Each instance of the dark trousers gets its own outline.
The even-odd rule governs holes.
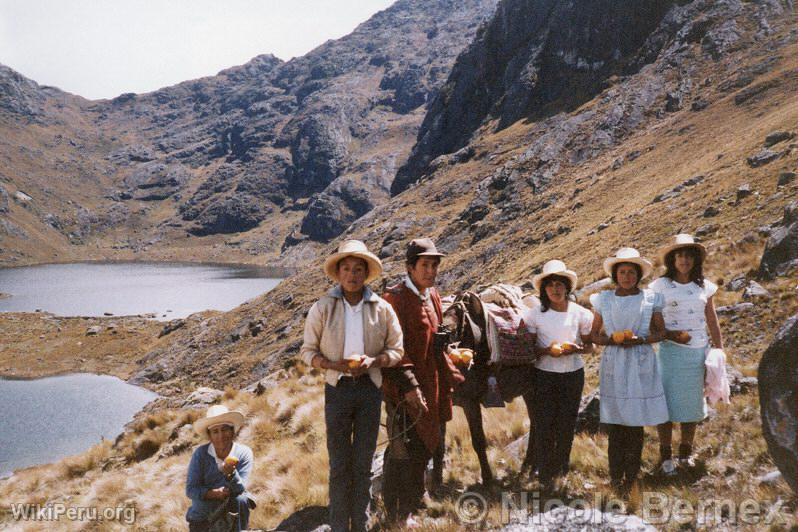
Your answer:
[[[249,503],[249,495],[245,492],[235,497],[229,497],[226,502],[226,512],[230,514],[235,526],[235,530],[239,531],[247,529],[250,510]],[[189,521],[189,532],[206,532],[210,530],[213,523],[207,520],[202,521]]]
[[[534,404],[534,449],[540,482],[548,482],[554,477],[567,474],[569,470],[569,462],[575,428],[584,382],[584,369],[565,373],[558,373],[537,369],[535,373]]]
[[[390,441],[384,455],[383,502],[388,520],[395,521],[419,510],[425,490],[425,474],[428,462],[432,457],[442,466],[445,443],[445,423],[441,423],[441,443],[433,454],[429,452],[412,425],[412,416],[402,407],[397,408],[391,401],[386,401],[386,411],[388,415],[388,433]]]
[[[644,437],[644,428],[642,427],[607,424],[609,469],[611,481],[616,485],[629,485],[636,479],[640,471]]]
[[[374,385],[367,374],[357,379],[345,378],[340,380],[337,386],[325,385],[325,418],[327,434],[327,446],[330,464],[329,487],[329,524],[333,532],[365,532],[368,516],[367,512],[370,499],[371,468],[379,427],[382,397],[381,390]]]

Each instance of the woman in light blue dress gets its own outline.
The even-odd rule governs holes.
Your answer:
[[[667,405],[652,343],[660,342],[664,333],[664,325],[662,316],[663,298],[651,290],[638,288],[639,282],[651,272],[653,266],[633,248],[620,248],[616,255],[605,260],[604,269],[616,285],[616,290],[607,290],[591,296],[595,316],[591,333],[594,343],[605,346],[600,363],[600,421],[608,427],[608,453],[610,478],[613,486],[623,491],[629,491],[636,480],[640,470],[644,436],[644,427],[661,424],[668,419]]]
[[[692,456],[693,444],[697,423],[706,417],[706,405],[704,397],[705,361],[706,352],[709,345],[723,349],[722,337],[713,301],[717,286],[703,276],[703,264],[707,250],[689,234],[675,235],[660,251],[661,260],[666,267],[666,274],[650,284],[649,288],[663,295],[665,305],[663,313],[666,328],[665,339],[660,346],[658,357],[669,413],[669,421],[660,425],[658,431],[660,442],[660,470],[666,476],[676,475],[676,464],[672,458],[672,438],[673,422],[680,423],[681,439],[678,456],[678,464],[684,468],[694,465]]]

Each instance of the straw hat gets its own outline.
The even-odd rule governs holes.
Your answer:
[[[534,276],[532,280],[532,284],[537,291],[540,292],[542,282],[547,276],[556,275],[568,278],[571,282],[571,290],[575,289],[578,279],[577,275],[574,271],[568,270],[564,262],[560,260],[550,260],[544,264],[543,268],[541,273]]]
[[[661,262],[665,265],[665,258],[667,254],[680,248],[693,247],[699,250],[702,262],[705,260],[707,252],[705,246],[695,241],[694,237],[689,234],[679,234],[670,238],[667,244],[658,250],[658,255]]]
[[[629,247],[619,248],[614,257],[606,258],[603,264],[604,270],[607,275],[611,277],[613,266],[619,263],[631,263],[639,265],[641,267],[642,271],[641,279],[647,277],[651,272],[653,268],[652,263],[646,259],[640,256],[639,252],[635,249]]]
[[[378,257],[369,251],[364,243],[358,240],[346,240],[339,245],[337,252],[327,258],[324,265],[324,270],[327,276],[337,283],[338,281],[337,265],[339,261],[347,257],[351,256],[363,259],[368,265],[368,275],[365,282],[368,283],[380,276],[382,272],[382,264]]]
[[[230,411],[225,405],[213,405],[206,411],[206,417],[195,421],[193,425],[197,434],[206,439],[208,438],[208,429],[214,425],[223,424],[233,425],[236,434],[243,424],[245,419],[244,415],[238,411]]]

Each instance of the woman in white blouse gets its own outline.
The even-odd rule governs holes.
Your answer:
[[[533,278],[533,285],[538,290],[541,303],[524,313],[522,324],[535,338],[535,377],[534,446],[540,482],[549,486],[556,478],[565,476],[569,469],[569,460],[584,381],[584,363],[580,354],[593,351],[590,336],[593,318],[593,313],[567,298],[577,283],[577,274],[569,269],[561,260],[552,260],[545,264],[542,272]]]
[[[662,473],[669,476],[676,473],[676,463],[672,458],[672,438],[673,422],[681,424],[681,439],[678,455],[678,465],[685,467],[693,466],[692,452],[697,423],[706,417],[706,404],[704,398],[705,355],[709,346],[723,348],[722,338],[713,301],[717,286],[703,276],[703,265],[706,255],[705,247],[686,234],[678,234],[660,250],[660,257],[666,268],[666,274],[649,285],[651,289],[665,297],[663,314],[666,330],[665,339],[660,346],[658,357],[669,413],[669,421],[658,426]]]

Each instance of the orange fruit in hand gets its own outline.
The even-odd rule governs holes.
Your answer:
[[[564,349],[562,345],[558,343],[553,343],[550,347],[550,352],[552,357],[558,357],[562,355],[564,351]]]
[[[613,343],[617,344],[621,344],[624,341],[625,337],[625,332],[623,331],[614,331],[611,336]]]
[[[467,365],[472,361],[473,357],[473,351],[470,349],[463,349],[461,350],[460,351],[460,357],[463,363]]]
[[[579,349],[579,347],[577,344],[570,342],[564,342],[561,344],[562,350],[563,348],[564,353],[571,353]]]
[[[348,360],[347,363],[349,368],[351,369],[355,369],[359,367],[364,357],[361,356],[360,358],[356,359]]]
[[[627,329],[623,331],[625,340],[632,340],[634,337],[635,336],[633,331],[628,329]]]
[[[458,364],[463,361],[462,360],[461,354],[458,349],[453,349],[448,353],[450,360],[456,364]]]
[[[239,460],[238,458],[232,455],[230,455],[225,458],[224,462],[225,464],[229,464],[234,466],[238,464]]]

